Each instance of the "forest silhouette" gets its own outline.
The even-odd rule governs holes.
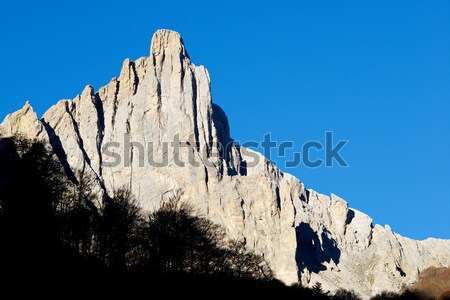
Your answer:
[[[225,297],[253,296],[297,297],[301,299],[361,299],[356,293],[342,289],[332,294],[324,290],[318,282],[312,289],[299,285],[287,286],[277,280],[264,257],[247,250],[244,241],[229,240],[224,229],[201,215],[193,205],[176,199],[163,203],[160,208],[152,212],[143,211],[130,191],[125,187],[115,191],[113,197],[103,196],[101,200],[93,187],[94,178],[83,175],[83,171],[78,171],[76,178],[69,176],[52,149],[41,143],[17,137],[0,139],[0,269],[2,280],[0,285],[4,290],[19,283],[25,288],[47,295],[54,293],[98,293],[103,296],[122,293],[143,295],[150,298],[161,293],[166,296],[210,296],[218,294]],[[418,295],[408,291],[402,294],[388,293],[377,295],[372,299],[422,299]]]

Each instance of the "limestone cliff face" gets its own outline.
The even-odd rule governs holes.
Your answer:
[[[48,142],[48,137],[45,130],[43,125],[34,111],[30,103],[28,100],[22,109],[14,113],[8,115],[0,126],[0,137],[16,136],[19,135],[24,137],[28,139],[37,139],[42,140]]]
[[[279,279],[289,284],[299,282],[312,285],[319,280],[329,291],[340,287],[353,289],[365,296],[381,290],[396,290],[404,284],[414,281],[420,271],[430,266],[450,266],[450,241],[438,240],[414,241],[398,235],[388,227],[374,226],[370,217],[349,207],[344,200],[334,195],[328,197],[306,189],[298,179],[281,171],[260,154],[234,144],[229,134],[229,126],[225,113],[211,101],[209,74],[206,69],[191,62],[180,35],[174,31],[160,30],[153,35],[150,56],[135,61],[125,60],[119,76],[96,92],[92,86],[87,86],[83,92],[73,100],[62,100],[48,110],[40,121],[28,102],[22,110],[8,116],[0,126],[0,136],[23,135],[29,138],[49,141],[71,177],[75,180],[83,173],[95,179],[99,205],[104,195],[113,195],[115,189],[126,186],[135,194],[144,209],[151,210],[160,206],[161,202],[176,198],[191,202],[210,218],[225,227],[230,237],[244,240],[248,248],[264,255]],[[256,157],[258,164],[252,164]]]

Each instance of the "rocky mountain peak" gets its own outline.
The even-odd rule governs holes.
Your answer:
[[[150,56],[133,61],[126,59],[118,76],[97,92],[89,85],[74,100],[62,100],[50,108],[40,121],[28,102],[21,110],[7,116],[0,126],[0,137],[23,135],[28,138],[48,141],[56,152],[69,177],[79,181],[80,174],[94,178],[93,192],[99,195],[98,205],[105,194],[112,197],[117,189],[125,187],[134,194],[143,208],[150,211],[158,207],[164,202],[175,198],[190,202],[211,220],[224,226],[230,238],[244,241],[247,248],[263,255],[273,269],[277,278],[288,284],[300,282],[305,285],[312,285],[319,280],[328,291],[340,288],[352,289],[367,297],[382,290],[397,290],[403,285],[415,281],[419,273],[431,265],[450,266],[450,241],[440,240],[415,241],[398,235],[388,227],[374,226],[370,217],[350,207],[346,201],[335,195],[329,197],[308,189],[297,178],[283,172],[259,153],[234,144],[230,134],[228,121],[222,109],[212,101],[209,74],[204,67],[195,66],[190,60],[180,34],[169,30],[158,30],[152,37]]]
[[[189,58],[184,45],[181,35],[177,32],[170,30],[164,29],[160,29],[155,32],[152,38],[150,54],[154,60],[158,61],[158,59],[163,60],[167,57],[168,58],[177,58],[181,59],[185,58]]]
[[[0,136],[12,136],[16,135],[24,137],[31,140],[38,139],[46,139],[46,135],[42,125],[39,119],[30,102],[26,101],[25,105],[19,110],[6,116],[3,122],[0,126]]]

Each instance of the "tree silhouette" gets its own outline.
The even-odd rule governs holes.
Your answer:
[[[83,256],[87,258],[96,256],[96,244],[98,232],[99,214],[97,207],[93,203],[92,199],[95,197],[92,193],[91,187],[94,181],[91,177],[86,175],[82,172],[78,172],[78,182],[71,185],[66,191],[63,198],[59,202],[60,204],[56,212],[59,223],[60,235],[63,242]]]
[[[176,200],[166,203],[158,210],[149,215],[147,227],[145,231],[148,242],[148,256],[158,270],[164,272],[187,272],[199,274],[214,274],[224,276],[240,278],[272,279],[273,275],[268,265],[261,256],[256,255],[246,250],[244,244],[236,241],[227,242],[224,229],[205,218],[197,216],[194,207]]]
[[[114,198],[106,200],[100,212],[98,223],[98,247],[99,255],[102,260],[107,266],[117,270],[125,270],[127,267],[135,264],[135,258],[132,256],[136,255],[135,249],[142,241],[135,238],[139,231],[139,226],[142,226],[141,210],[132,194],[129,190],[123,188],[116,191]]]
[[[322,287],[322,283],[318,282],[316,282],[312,288],[312,292],[316,295],[325,295],[325,293]]]
[[[414,300],[427,299],[431,299],[428,297],[422,296],[420,293],[412,291],[407,290],[402,293],[398,293],[387,291],[383,291],[380,293],[370,298],[370,300]]]
[[[269,280],[273,278],[273,273],[269,266],[262,256],[256,255],[251,252],[246,250],[245,244],[239,241],[234,240],[229,243],[228,248],[228,258],[230,266],[230,270],[233,276],[240,278],[255,278],[265,280]]]
[[[160,209],[154,212],[149,214],[148,219],[147,227],[145,231],[148,242],[148,248],[149,256],[157,269],[163,272],[178,272],[185,271],[206,273],[211,261],[207,257],[212,255],[223,234],[220,231],[219,227],[204,219],[195,217],[193,207],[178,201],[172,201],[162,205]]]
[[[60,266],[56,262],[61,255],[55,212],[61,198],[67,186],[66,177],[64,172],[56,157],[46,145],[38,142],[33,142],[20,138],[2,138],[0,142],[0,188],[1,226],[0,230],[2,271],[24,268],[35,271],[45,268],[49,271]]]
[[[335,300],[361,300],[362,298],[357,294],[354,291],[342,289],[338,289],[332,298]]]

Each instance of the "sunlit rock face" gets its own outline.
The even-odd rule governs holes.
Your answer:
[[[133,61],[125,60],[119,76],[97,91],[89,85],[74,100],[62,100],[48,110],[40,120],[28,102],[22,109],[6,117],[0,128],[0,137],[20,135],[50,143],[72,179],[79,180],[81,175],[93,178],[99,206],[104,195],[113,196],[115,190],[125,186],[132,191],[144,209],[152,210],[160,206],[162,202],[177,198],[191,203],[212,220],[224,226],[230,238],[244,240],[248,248],[264,255],[279,279],[288,284],[300,282],[307,286],[321,281],[325,290],[341,288],[352,289],[366,297],[382,290],[397,290],[403,285],[415,281],[419,272],[430,266],[450,266],[450,241],[431,239],[424,241],[415,241],[398,235],[388,227],[374,226],[370,217],[348,206],[347,202],[335,195],[329,197],[307,189],[297,178],[282,172],[261,154],[234,144],[230,136],[227,117],[220,107],[212,103],[209,74],[203,66],[195,66],[191,61],[179,33],[167,30],[158,30],[153,37],[149,56]]]

